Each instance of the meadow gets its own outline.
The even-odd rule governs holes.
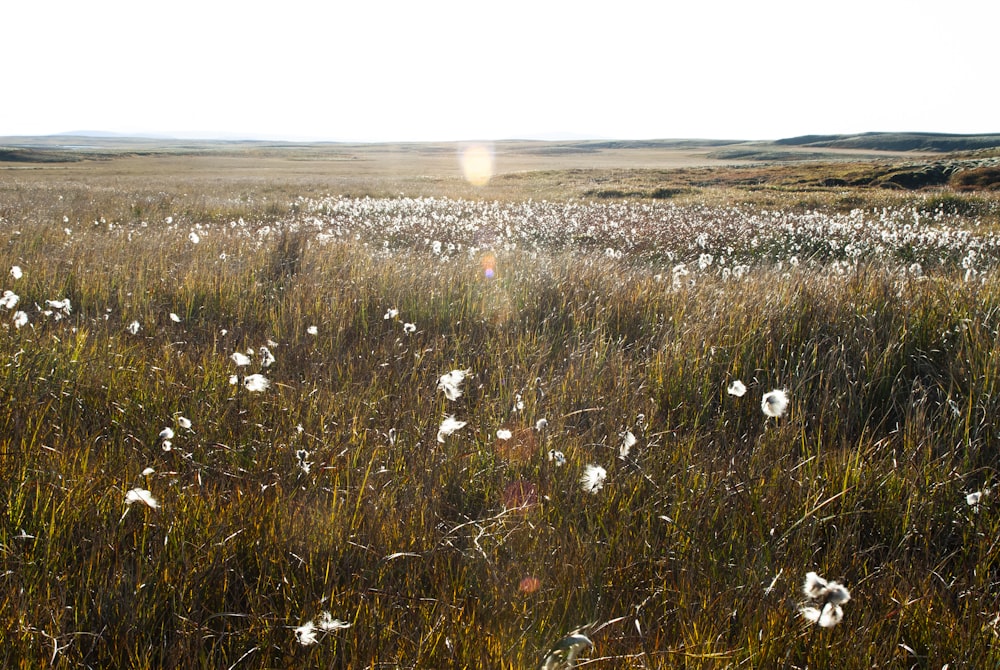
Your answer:
[[[551,647],[575,631],[592,639],[577,665],[595,668],[983,668],[1000,664],[1000,506],[995,499],[1000,424],[1000,201],[995,192],[925,191],[678,184],[668,197],[613,197],[613,189],[642,193],[679,174],[620,169],[511,172],[478,190],[452,174],[360,174],[345,159],[339,181],[296,164],[279,175],[148,158],[0,173],[0,391],[0,664],[9,668],[539,668]],[[814,602],[802,588],[810,571],[850,589],[848,601]],[[788,405],[764,399],[782,390]]]

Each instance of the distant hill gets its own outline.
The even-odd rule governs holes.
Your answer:
[[[870,132],[856,135],[808,135],[777,140],[773,144],[805,147],[897,151],[916,151],[945,152],[966,151],[996,147],[1000,147],[1000,134],[953,134],[916,132],[905,133]]]

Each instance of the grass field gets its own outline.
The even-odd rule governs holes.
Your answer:
[[[63,164],[0,165],[1,270],[0,331],[0,661],[4,667],[181,668],[538,668],[552,646],[577,629],[591,638],[581,668],[984,668],[1000,664],[1000,507],[997,503],[1000,390],[1000,200],[994,192],[913,191],[816,186],[821,177],[889,158],[765,166],[699,159],[681,166],[661,164],[648,154],[588,162],[556,151],[557,163],[511,164],[480,189],[463,182],[453,147],[422,162],[360,157],[321,161],[304,149],[272,155],[137,155]],[[811,604],[826,624],[839,618],[802,592],[809,571],[849,588],[839,624],[819,627],[802,614]],[[765,405],[761,402],[771,390],[784,390],[789,405]]]

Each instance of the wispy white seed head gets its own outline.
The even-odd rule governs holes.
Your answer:
[[[274,364],[276,360],[274,356],[268,347],[263,346],[259,348],[259,352],[261,357],[261,365],[265,368],[269,367]]]
[[[619,450],[619,458],[623,460],[629,456],[632,447],[637,443],[637,439],[631,431],[626,431],[623,436],[623,440]]]
[[[843,618],[843,610],[839,605],[835,605],[831,603],[826,603],[822,607],[804,606],[798,610],[801,616],[811,622],[827,628],[832,627],[839,623]]]
[[[784,390],[776,389],[764,394],[761,404],[762,412],[769,417],[776,418],[783,416],[787,410],[789,402],[788,396]]]
[[[178,416],[176,420],[178,425],[179,426],[184,429],[191,429],[192,425],[191,420],[186,417],[182,416]]]
[[[314,336],[318,334],[318,330],[317,326],[313,325],[312,325],[307,328],[307,333]]]
[[[453,415],[450,415],[445,417],[440,425],[437,437],[437,441],[443,443],[446,437],[465,426],[468,422],[456,420]]]
[[[396,319],[399,313],[398,309],[391,308],[388,309],[383,318],[387,320],[392,319]]]
[[[343,629],[349,628],[352,624],[340,620],[332,617],[331,613],[324,611],[319,618],[318,625],[321,630],[325,632],[332,632]]]
[[[414,333],[417,329],[415,323],[404,323],[403,328],[404,332],[408,334]]]
[[[740,380],[735,380],[727,387],[727,394],[737,397],[743,397],[747,391],[745,384]]]
[[[169,427],[165,427],[165,428],[161,430],[158,436],[160,440],[167,440],[172,439],[175,435],[173,429]]]
[[[148,476],[154,474],[155,470],[151,467],[146,467],[141,473],[142,476]]]
[[[16,328],[19,329],[29,323],[28,315],[23,311],[17,311],[13,316],[13,322]]]
[[[598,465],[591,464],[586,466],[585,470],[580,479],[580,482],[584,491],[595,495],[604,485],[607,475],[605,468]]]
[[[548,453],[548,460],[553,462],[556,467],[561,467],[566,464],[566,460],[565,455],[560,450],[550,449]]]
[[[9,290],[5,290],[0,298],[0,307],[8,309],[13,309],[18,303],[20,299],[18,295]]]
[[[260,374],[252,374],[244,378],[244,385],[247,390],[251,392],[262,392],[268,389],[270,385],[270,381],[264,376]]]
[[[17,265],[13,265],[10,270],[10,275],[14,280],[18,280],[22,278],[23,274],[22,269]]]
[[[312,621],[309,621],[295,629],[296,638],[300,645],[305,646],[310,646],[317,643],[317,633],[315,625]]]
[[[498,429],[496,433],[497,438],[501,440],[507,440],[511,439],[512,435],[511,431],[507,429]]]
[[[150,491],[140,488],[135,488],[128,491],[125,496],[125,505],[131,505],[138,502],[146,505],[146,506],[154,509],[159,507],[159,503],[152,495]]]
[[[541,431],[548,427],[549,421],[545,418],[539,418],[535,424],[535,428],[537,431]]]
[[[193,244],[198,244],[200,241],[200,237],[195,231],[191,231],[188,236],[189,241]]]
[[[439,379],[437,388],[443,391],[447,399],[454,401],[462,395],[461,385],[466,377],[471,373],[471,369],[455,369],[441,376]]]
[[[182,320],[180,316],[175,313],[171,312],[169,315],[170,320],[175,323],[180,323]]]
[[[241,367],[246,366],[250,364],[251,360],[246,354],[237,351],[232,354],[230,358],[237,366]]]
[[[134,320],[128,325],[127,330],[130,334],[135,335],[140,331],[141,325],[138,320]]]

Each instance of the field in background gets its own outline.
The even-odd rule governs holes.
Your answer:
[[[1000,601],[997,487],[1000,197],[946,182],[914,191],[890,179],[954,161],[985,171],[993,155],[838,154],[838,161],[734,158],[732,146],[583,147],[577,144],[496,146],[496,176],[481,188],[463,181],[457,146],[156,148],[107,151],[92,161],[0,163],[0,324],[0,499],[0,657],[5,667],[396,667],[535,668],[558,640],[581,626],[593,641],[584,668],[879,667],[975,668],[996,666]],[[821,629],[798,614],[808,571],[845,583],[852,595],[839,625]],[[790,406],[780,418],[762,413],[762,396],[773,389],[787,390]],[[458,395],[439,384],[451,370],[469,370]]]

